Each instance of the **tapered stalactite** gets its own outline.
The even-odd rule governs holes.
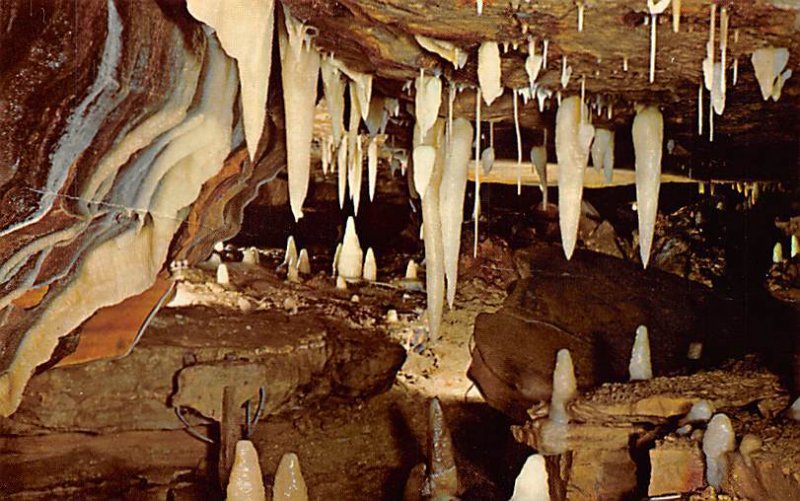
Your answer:
[[[303,217],[302,207],[307,194],[310,177],[310,155],[320,62],[320,55],[311,44],[307,26],[292,17],[288,10],[284,9],[285,23],[279,23],[279,34],[287,145],[287,166],[290,206],[296,221]]]
[[[659,110],[655,107],[647,107],[637,113],[633,123],[632,134],[636,159],[635,168],[640,255],[644,268],[648,265],[651,247],[654,236],[660,186],[662,148],[663,140],[663,119]]]
[[[575,247],[580,216],[583,187],[584,171],[588,162],[590,146],[594,133],[594,129],[590,124],[581,121],[581,116],[588,116],[585,106],[576,95],[563,100],[559,108],[556,119],[556,154],[558,159],[559,221],[563,248],[567,260],[571,257]]]

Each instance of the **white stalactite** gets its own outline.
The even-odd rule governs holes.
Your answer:
[[[379,155],[377,137],[372,137],[369,142],[367,154],[368,164],[368,177],[369,195],[370,201],[373,201],[377,180],[378,161]]]
[[[415,147],[413,151],[413,174],[414,186],[421,199],[424,201],[425,195],[433,173],[437,152],[433,146],[423,144]]]
[[[348,149],[348,136],[343,134],[339,144],[337,155],[337,165],[338,197],[340,209],[343,209],[346,195],[348,169],[347,165]]]
[[[491,41],[486,41],[481,44],[478,54],[478,80],[483,98],[487,106],[491,106],[495,99],[499,97],[503,94],[503,88],[501,82],[501,62],[499,48],[497,42]]]
[[[415,114],[416,122],[420,130],[421,137],[424,137],[437,119],[441,103],[442,86],[440,78],[436,76],[428,76],[424,74],[424,70],[420,70],[420,75],[416,78],[415,83],[416,94],[415,97]]]
[[[339,144],[344,133],[345,83],[342,77],[339,67],[334,61],[332,54],[323,58],[321,62],[321,71],[325,98],[331,118],[334,144]]]
[[[533,91],[539,73],[542,67],[543,57],[536,54],[536,39],[530,38],[528,42],[528,56],[525,63],[526,72],[528,76],[530,89]]]
[[[639,238],[640,254],[644,268],[648,265],[651,247],[655,229],[660,185],[662,149],[663,145],[663,118],[658,108],[651,106],[643,109],[637,113],[633,123],[632,132],[635,155],[635,173],[637,200],[637,210],[639,225]]]
[[[775,92],[776,86],[782,89],[783,83],[781,80],[782,73],[789,59],[789,51],[785,48],[768,47],[755,50],[750,58],[755,71],[756,78],[759,84],[762,96],[765,101],[772,97],[776,101]],[[778,90],[778,98],[780,95],[780,90]],[[785,77],[791,76],[791,72]]]
[[[539,178],[541,191],[543,198],[543,207],[546,208],[548,204],[547,167],[547,154],[546,145],[542,145],[531,147],[530,157],[531,155],[531,161]]]
[[[310,175],[310,157],[320,61],[320,54],[311,46],[307,27],[291,16],[288,9],[284,8],[285,22],[279,29],[279,35],[285,115],[286,135],[287,168],[291,209],[296,221],[303,217],[302,207],[307,194]]]
[[[563,100],[556,117],[556,153],[558,161],[559,219],[563,249],[567,260],[571,258],[576,242],[581,210],[584,171],[588,161],[591,142],[594,134],[594,128],[589,124],[580,122],[583,105],[578,96],[572,96]]]
[[[521,195],[522,177],[522,162],[523,158],[522,147],[522,140],[519,122],[518,99],[517,91],[512,90],[513,98],[513,110],[516,139],[517,153],[517,196]]]
[[[475,101],[476,105],[475,120],[475,155],[474,168],[475,188],[473,214],[474,226],[473,257],[477,258],[478,238],[480,207],[480,181],[481,159],[480,139],[481,133],[481,90],[480,87],[476,90]]]
[[[415,35],[415,39],[424,49],[437,54],[452,64],[455,70],[463,68],[466,64],[468,59],[468,53],[462,50],[452,42],[440,40],[420,35]]]
[[[473,128],[467,119],[459,118],[453,122],[449,146],[446,156],[440,191],[440,213],[445,275],[446,279],[446,296],[449,307],[453,307],[457,283],[464,201],[467,183],[467,175],[472,147],[473,133]]]
[[[650,45],[649,79],[650,84],[654,82],[655,72],[655,65],[657,37],[657,14],[651,14],[651,22]]]
[[[242,109],[245,137],[250,158],[253,161],[262,134],[265,118],[272,57],[274,18],[274,0],[188,0],[186,6],[191,15],[214,29],[222,47],[227,54],[237,61],[240,81]]]
[[[681,6],[681,0],[672,0],[672,26],[673,32],[678,33],[680,30]]]

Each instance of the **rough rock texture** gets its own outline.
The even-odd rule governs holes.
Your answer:
[[[723,491],[748,499],[792,499],[800,489],[800,475],[797,470],[797,434],[800,427],[777,415],[789,404],[789,397],[776,376],[750,360],[729,364],[723,369],[676,377],[658,377],[647,381],[608,384],[579,396],[568,405],[571,420],[566,432],[567,452],[550,458],[550,462],[559,465],[560,482],[551,492],[566,492],[566,499],[619,499],[624,495],[643,494],[649,490],[650,495],[686,493],[705,486],[704,463],[700,449],[701,434],[693,433],[688,437],[676,436],[675,430],[684,424],[679,420],[699,399],[707,399],[718,412],[725,412],[733,420],[737,438],[749,432],[760,437],[766,445],[749,454],[750,465],[745,464],[739,452],[731,454],[735,467],[730,470],[723,484]],[[552,451],[547,436],[547,403],[529,410],[530,420],[525,425],[512,428],[516,439],[542,452]],[[706,425],[699,423],[691,425],[696,433]]]
[[[555,355],[559,349],[568,348],[572,354],[579,386],[586,388],[604,381],[627,379],[628,362],[636,328],[642,324],[649,328],[655,374],[664,374],[685,366],[689,342],[697,341],[705,343],[704,353],[714,358],[722,357],[731,348],[724,345],[736,329],[735,321],[708,289],[657,270],[644,271],[637,265],[604,255],[578,250],[569,263],[562,258],[558,247],[541,244],[517,253],[515,259],[523,277],[514,287],[501,310],[496,313],[480,315],[476,320],[474,349],[470,375],[490,404],[514,416],[524,416],[524,412],[534,401],[549,399]]]

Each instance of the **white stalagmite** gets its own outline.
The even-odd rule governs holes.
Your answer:
[[[433,173],[437,152],[433,146],[421,144],[415,147],[413,151],[413,174],[414,186],[423,201]]]
[[[216,272],[216,282],[221,285],[229,285],[230,283],[229,276],[229,272],[226,264],[223,263],[218,265]]]
[[[258,250],[254,247],[250,247],[243,251],[242,263],[244,264],[255,265],[259,264],[260,258],[259,260],[259,255]]]
[[[755,50],[750,58],[755,71],[756,78],[759,84],[762,96],[765,101],[772,97],[777,100],[774,96],[776,87],[781,88],[783,84],[781,80],[782,73],[789,59],[789,51],[785,48],[768,47]],[[780,90],[778,90],[778,98],[780,95]],[[792,74],[790,72],[786,78]]]
[[[279,27],[279,41],[281,60],[283,91],[285,111],[287,166],[290,206],[296,221],[303,217],[302,206],[307,194],[310,175],[310,157],[320,60],[320,55],[311,45],[307,27],[291,16],[288,9],[284,8],[285,27]]]
[[[453,121],[448,151],[446,155],[440,190],[440,214],[446,284],[446,299],[451,309],[454,303],[458,273],[458,261],[460,252],[461,234],[461,228],[463,220],[463,210],[467,179],[473,136],[473,128],[467,119],[459,118]]]
[[[557,354],[553,377],[551,402],[548,416],[550,420],[558,424],[567,424],[569,421],[569,416],[566,409],[566,404],[574,398],[577,394],[577,382],[575,377],[573,364],[569,350],[565,349],[560,349]]]
[[[800,421],[800,397],[798,397],[793,403],[790,407],[788,411],[789,417],[796,421]]]
[[[340,209],[343,209],[346,194],[348,169],[347,166],[348,144],[348,139],[347,135],[342,135],[337,154],[337,165],[338,197]]]
[[[702,448],[706,458],[706,479],[709,485],[719,488],[722,481],[727,476],[728,466],[728,462],[727,453],[732,452],[735,448],[735,434],[730,419],[724,414],[719,413],[713,416],[708,425],[703,438]]]
[[[412,258],[408,263],[406,269],[405,275],[405,279],[410,280],[418,280],[418,266]]]
[[[363,253],[356,231],[354,218],[351,215],[347,220],[343,242],[337,265],[338,275],[349,280],[357,280],[361,278],[362,274]]]
[[[798,236],[793,234],[790,241],[790,257],[793,258],[797,256],[800,251],[800,239],[798,239]]]
[[[340,242],[339,242],[335,250],[333,259],[332,268],[332,275],[334,276],[338,276],[338,266],[339,258],[341,254],[342,247],[342,243]]]
[[[651,361],[651,355],[648,331],[645,326],[641,325],[636,330],[635,340],[632,349],[629,365],[629,377],[631,381],[644,380],[652,379],[653,375]]]
[[[330,160],[330,156],[329,137],[323,137],[320,142],[320,148],[321,162],[323,173],[326,177],[329,171]]]
[[[341,72],[338,65],[334,63],[333,56],[330,55],[323,58],[321,62],[321,70],[324,92],[328,110],[331,116],[333,138],[334,144],[338,144],[341,140],[344,133],[344,111],[345,103],[344,99],[345,85],[345,81],[342,79]]]
[[[535,49],[536,45],[535,39],[530,38],[528,42],[528,56],[525,63],[525,68],[528,75],[530,88],[533,90],[538,75],[542,67],[543,57],[537,54]]]
[[[501,82],[501,62],[499,48],[497,42],[491,41],[486,41],[481,44],[478,54],[478,80],[483,98],[487,106],[491,106],[495,99],[499,97],[503,94],[503,88]]]
[[[346,280],[341,276],[337,274],[335,282],[335,287],[340,290],[344,290],[348,289]]]
[[[265,117],[272,57],[274,18],[274,0],[187,0],[187,8],[191,15],[214,29],[224,51],[237,62],[239,73],[244,130],[250,159],[253,160],[262,134]]]
[[[663,141],[663,118],[657,107],[649,106],[638,112],[633,123],[632,132],[635,156],[635,175],[637,199],[637,210],[639,226],[639,237],[640,255],[644,268],[648,265],[651,247],[655,229],[660,185],[662,149]]]
[[[734,86],[736,86],[738,82],[738,57],[734,59],[733,64],[733,69],[732,82]]]
[[[543,206],[546,208],[548,204],[547,170],[547,152],[545,144],[542,145],[531,147],[530,157],[531,155],[531,161],[539,178],[541,191],[543,196]]]
[[[363,265],[363,269],[362,278],[366,281],[373,282],[377,280],[377,266],[373,250],[370,246],[367,251],[365,257]]]
[[[588,161],[591,142],[594,134],[594,129],[589,123],[580,123],[581,109],[586,107],[577,96],[572,96],[563,100],[556,117],[556,153],[558,162],[559,220],[563,248],[566,258],[570,259],[575,247],[580,216],[583,185],[584,171]],[[584,116],[589,114],[584,112]]]
[[[693,404],[690,410],[682,420],[682,422],[690,423],[707,422],[712,416],[714,412],[714,407],[707,399],[701,399]]]
[[[521,470],[515,482],[514,490],[510,501],[549,501],[550,497],[548,481],[548,474],[546,469],[545,458],[539,454],[533,454],[528,457]]]
[[[287,453],[282,457],[275,475],[272,493],[274,501],[308,501],[308,494],[306,485],[301,470],[298,457],[293,453]]]
[[[370,201],[373,201],[377,181],[378,159],[379,154],[377,137],[372,137],[369,143],[367,152],[368,166],[368,181]]]
[[[311,274],[311,268],[309,255],[307,249],[303,248],[300,252],[297,261],[297,268],[300,273],[306,275]]]
[[[424,74],[424,70],[420,70],[420,74],[415,80],[415,87],[416,91],[415,100],[415,107],[416,123],[420,130],[420,137],[424,137],[437,118],[441,102],[442,86],[440,78],[436,76],[428,76]]]
[[[239,440],[235,446],[234,460],[229,478],[226,492],[228,501],[264,501],[266,496],[258,454],[252,442],[248,440]]]
[[[283,264],[287,265],[291,262],[297,262],[298,254],[296,244],[294,238],[290,235],[287,240],[284,259]]]
[[[776,242],[773,248],[772,256],[772,260],[774,264],[778,264],[782,262],[784,258],[783,255],[783,247],[780,242]]]
[[[415,35],[415,39],[424,49],[437,54],[446,60],[453,64],[454,69],[460,69],[464,67],[468,59],[468,53],[462,50],[451,42],[436,39],[420,35]]]

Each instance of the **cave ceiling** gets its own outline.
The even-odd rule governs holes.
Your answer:
[[[529,37],[535,39],[540,53],[544,39],[549,41],[547,67],[541,70],[536,84],[565,95],[578,94],[584,77],[587,103],[597,99],[613,104],[614,114],[610,121],[605,112],[595,118],[597,125],[629,129],[636,104],[657,104],[664,114],[667,138],[675,139],[681,147],[697,155],[695,160],[726,158],[735,165],[737,158],[750,160],[770,149],[796,150],[799,88],[790,78],[779,101],[763,101],[750,60],[753,50],[769,46],[789,48],[789,68],[795,67],[800,47],[800,2],[783,1],[717,2],[715,58],[719,58],[719,20],[722,7],[729,12],[727,101],[723,115],[715,116],[713,144],[708,141],[708,92],[704,90],[704,135],[697,136],[698,86],[703,79],[702,64],[709,35],[710,1],[682,1],[679,32],[673,32],[671,7],[658,17],[654,82],[649,82],[650,20],[646,1],[585,1],[583,30],[578,32],[578,1],[484,1],[482,15],[478,15],[474,0],[424,1],[390,0],[284,0],[293,15],[318,29],[314,44],[356,70],[376,75],[374,87],[386,95],[398,96],[413,104],[413,96],[402,90],[404,83],[414,78],[421,69],[442,73],[447,80],[470,88],[477,83],[477,50],[482,41],[492,40],[509,46],[502,54],[502,84],[507,88],[523,88],[529,84],[525,68]],[[414,38],[418,35],[451,42],[469,55],[467,64],[459,70],[436,54],[425,50]],[[494,120],[513,133],[512,93],[507,92],[482,112],[485,120]],[[534,99],[521,107],[520,123],[528,129],[553,126],[555,105],[540,115]],[[474,93],[463,92],[455,103],[455,116],[474,117]],[[562,57],[566,57],[573,74],[565,90],[560,85]],[[735,86],[730,82],[733,61],[738,60],[738,80]],[[779,157],[784,164],[793,164],[793,155]],[[741,171],[734,170],[716,175],[734,177]]]

